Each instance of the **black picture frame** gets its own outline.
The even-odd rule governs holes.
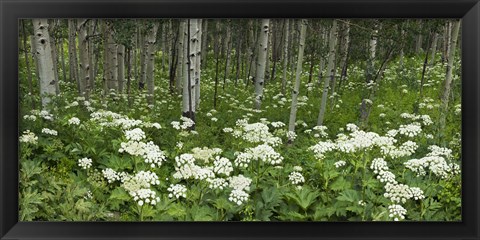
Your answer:
[[[480,108],[480,3],[476,0],[291,0],[139,0],[97,0],[0,0],[0,15],[1,19],[0,34],[1,43],[0,57],[0,239],[222,239],[464,239],[480,239]],[[463,209],[461,222],[276,222],[18,222],[18,74],[18,18],[47,18],[186,18],[249,18],[253,17],[276,18],[462,18],[462,153],[463,157],[462,170],[463,189],[462,193]]]

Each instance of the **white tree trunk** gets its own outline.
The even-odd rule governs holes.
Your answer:
[[[194,101],[195,99],[193,95],[194,92],[192,88],[193,76],[191,76],[192,72],[191,67],[194,66],[191,61],[192,59],[189,53],[192,47],[191,44],[191,33],[190,31],[192,27],[190,20],[186,19],[181,22],[183,26],[184,33],[183,34],[184,39],[183,52],[182,50],[183,58],[183,75],[182,107],[182,116],[188,117],[194,120]],[[190,39],[188,38],[190,34]]]
[[[323,91],[322,96],[319,115],[318,117],[317,124],[320,127],[323,123],[326,107],[327,100],[330,81],[335,77],[335,70],[334,66],[335,60],[335,54],[338,34],[337,33],[337,21],[336,18],[333,22],[329,37],[329,50],[327,70],[326,75],[327,75],[324,81]]]
[[[78,80],[77,57],[76,52],[76,40],[75,42],[76,29],[75,20],[73,19],[69,19],[68,22],[69,36],[68,34],[69,42],[68,44],[69,48],[69,52],[70,80],[73,82],[77,83],[78,88],[80,89],[79,83]]]
[[[178,57],[176,71],[177,71],[176,78],[176,87],[179,94],[182,90],[184,85],[184,73],[185,62],[184,58],[185,52],[184,46],[185,48],[185,41],[186,35],[185,26],[184,22],[181,22],[179,27],[178,38],[177,50],[177,55]]]
[[[90,88],[90,71],[91,71],[88,51],[87,36],[87,19],[78,19],[77,22],[78,35],[79,61],[79,75],[80,91],[80,95],[88,97]]]
[[[196,103],[195,104],[196,96],[195,97],[196,89],[196,83],[197,75],[199,75],[199,71],[196,69],[197,65],[197,53],[199,41],[199,30],[198,23],[197,19],[191,19],[188,21],[189,41],[189,45],[187,46],[188,50],[188,61],[187,63],[189,71],[188,75],[187,75],[189,87],[189,109],[191,112],[192,116],[194,116]]]
[[[119,93],[123,93],[124,89],[125,81],[125,46],[120,44],[119,43],[117,50],[118,78],[118,89]]]
[[[282,86],[281,90],[282,94],[285,94],[286,84],[287,80],[287,76],[288,58],[288,49],[289,43],[288,41],[290,36],[289,31],[289,19],[285,19],[284,25],[285,29],[284,37],[285,37],[284,43],[284,47],[283,66],[283,71]]]
[[[42,105],[45,108],[49,104],[51,100],[51,96],[56,94],[55,82],[55,78],[52,55],[51,52],[50,39],[48,31],[48,23],[47,19],[33,19],[34,35],[34,52],[37,63],[38,69],[38,75],[40,82],[40,90]]]
[[[202,32],[202,42],[201,47],[203,54],[202,52],[201,59],[202,59],[201,62],[203,67],[206,67],[206,63],[208,51],[208,22],[210,22],[206,19],[205,18],[202,22],[203,29]]]
[[[298,98],[301,80],[302,68],[304,52],[306,35],[307,21],[306,19],[302,19],[299,23],[301,25],[300,36],[297,65],[296,72],[296,78],[294,88],[292,92],[292,101],[290,114],[289,121],[288,132],[295,132],[295,124],[298,105]],[[289,135],[289,142],[294,141]]]
[[[435,32],[433,36],[432,44],[431,48],[431,52],[430,57],[431,55],[430,65],[434,65],[435,63],[435,56],[437,47],[438,39],[438,33]]]
[[[261,24],[260,36],[259,37],[257,65],[255,79],[255,108],[260,110],[263,97],[263,91],[265,74],[266,60],[268,47],[267,47],[269,31],[269,19],[262,19]]]
[[[418,33],[416,37],[416,41],[415,52],[419,54],[422,49],[423,35],[420,33]],[[420,18],[419,20],[418,18],[417,23],[420,29],[422,28],[423,22]]]
[[[451,89],[453,65],[457,43],[459,31],[461,23],[461,20],[454,20],[453,25],[451,32],[450,41],[448,44],[448,61],[446,75],[443,92],[441,99],[442,104],[441,105],[441,111],[439,125],[440,123],[440,129],[439,133],[443,132],[445,126],[448,109],[449,98]]]
[[[111,28],[110,23],[106,22],[104,24],[104,67],[105,89],[106,91],[112,89],[117,90],[118,82],[117,83],[118,78],[117,65],[118,67],[117,54],[117,44],[114,42]]]
[[[149,104],[153,104],[154,96],[154,67],[156,47],[156,41],[157,31],[159,26],[158,22],[155,22],[152,27],[149,31],[147,35],[145,43],[146,45],[146,56],[145,60],[146,68],[146,73],[145,77],[147,86],[148,95],[147,99]]]
[[[200,93],[201,73],[201,69],[202,49],[202,43],[203,45],[202,39],[203,35],[202,30],[202,19],[198,19],[197,22],[197,39],[198,43],[196,44],[196,48],[195,53],[196,51],[195,70],[195,109],[198,109],[200,106]]]

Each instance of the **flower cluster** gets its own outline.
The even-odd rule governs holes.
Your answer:
[[[125,136],[127,140],[132,141],[140,141],[146,138],[145,132],[139,128],[137,128],[130,130],[126,130],[125,132]]]
[[[236,128],[233,132],[232,135],[237,138],[240,138],[248,142],[253,143],[262,143],[271,145],[276,146],[281,143],[281,138],[273,136],[273,134],[269,132],[269,128],[268,128],[267,124],[259,122],[250,124],[249,125],[247,119],[241,119],[236,121]]]
[[[178,184],[171,184],[169,188],[167,189],[169,193],[169,198],[173,198],[174,197],[177,199],[182,198],[180,197],[186,198],[186,195],[187,189],[184,185]]]
[[[55,130],[50,129],[46,128],[43,128],[42,131],[42,133],[47,134],[54,136],[57,136],[58,134],[59,133]]]
[[[398,133],[410,137],[414,137],[421,133],[422,130],[420,124],[416,123],[411,123],[413,124],[404,125],[400,125],[399,130],[398,128]]]
[[[38,137],[32,132],[29,130],[25,130],[21,136],[19,137],[19,141],[24,143],[37,144]]]
[[[224,175],[229,176],[232,171],[233,171],[233,167],[232,164],[229,159],[223,157],[217,156],[214,161],[213,166],[214,164],[213,170],[215,173]]]
[[[201,160],[206,163],[210,162],[213,158],[215,156],[221,153],[222,153],[222,149],[218,148],[210,148],[212,149],[205,147],[202,148],[196,147],[191,150],[193,157],[197,160]]]
[[[88,158],[83,158],[78,160],[78,166],[79,166],[84,169],[89,169],[92,165],[92,160]]]
[[[156,203],[160,201],[160,198],[156,196],[156,192],[152,190],[147,188],[148,189],[139,189],[135,191],[130,192],[130,194],[137,203],[139,206],[143,206],[146,202],[146,204],[156,205]]]
[[[193,120],[187,117],[182,116],[181,119],[180,117],[181,122],[176,121],[172,121],[171,124],[174,129],[179,130],[186,130],[192,127],[195,123]]]
[[[338,168],[342,167],[346,165],[346,162],[342,160],[335,162],[334,165],[337,169]]]
[[[407,210],[400,205],[394,204],[389,206],[388,205],[389,213],[389,217],[393,218],[395,220],[393,221],[397,221],[405,219],[405,216],[407,212]]]
[[[175,168],[176,172],[173,175],[174,178],[179,179],[190,179],[203,180],[215,177],[214,173],[211,168],[207,167],[202,167],[195,164],[195,159],[192,154],[183,154],[176,157],[175,160],[176,164]]]
[[[228,182],[223,178],[212,178],[214,179],[209,179],[205,180],[209,183],[209,188],[212,189],[218,189],[222,190],[228,186]]]
[[[305,182],[304,176],[300,173],[296,171],[294,171],[290,173],[288,177],[292,184],[294,185],[301,184]]]
[[[73,117],[69,119],[68,122],[69,125],[79,125],[80,123],[80,119],[76,117]]]
[[[242,204],[247,201],[248,201],[249,195],[248,193],[242,190],[234,189],[233,189],[229,195],[229,201],[233,202],[240,206]]]

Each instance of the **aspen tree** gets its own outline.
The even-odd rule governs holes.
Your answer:
[[[261,24],[261,29],[259,35],[258,53],[256,73],[255,80],[255,108],[260,110],[263,97],[263,91],[265,74],[266,60],[268,47],[267,46],[269,31],[269,27],[270,19],[262,19]]]
[[[289,119],[288,131],[295,133],[295,124],[298,105],[298,98],[301,80],[302,68],[305,43],[307,23],[307,19],[302,19],[298,24],[301,25],[298,55],[295,83],[294,87],[292,91],[292,98],[291,109]],[[289,135],[288,140],[290,144],[293,140],[292,135]]]
[[[317,121],[317,126],[323,125],[323,123],[326,107],[329,87],[330,81],[332,81],[335,76],[335,70],[334,66],[335,60],[335,53],[337,42],[338,35],[337,28],[337,22],[336,18],[333,22],[329,37],[329,50],[327,70],[327,76],[325,77],[321,102],[319,115]]]
[[[88,49],[87,38],[87,27],[88,19],[78,19],[77,22],[78,38],[79,60],[79,73],[80,91],[80,95],[84,96],[88,98],[90,87],[90,70]]]
[[[119,93],[123,93],[124,89],[125,81],[125,45],[119,44],[117,50],[117,54],[118,74],[118,89]]]
[[[176,79],[176,87],[178,92],[180,93],[184,88],[183,87],[184,82],[185,84],[184,78],[185,58],[184,59],[185,51],[185,42],[186,34],[185,25],[183,21],[182,20],[179,24],[178,37],[178,45],[176,46],[177,58],[178,58],[177,63],[176,72],[177,70]]]
[[[431,46],[431,52],[430,56],[431,55],[430,64],[432,67],[435,63],[435,58],[436,52],[438,41],[438,35],[439,35],[436,31],[433,36],[433,38]]]
[[[289,19],[285,19],[284,26],[285,24],[285,31],[284,38],[285,36],[284,44],[284,48],[283,65],[283,69],[282,86],[281,90],[282,94],[285,94],[287,78],[288,58],[289,50],[288,52],[289,42],[289,36],[290,38],[289,29]]]
[[[56,95],[55,80],[52,53],[51,54],[50,38],[48,30],[48,23],[47,19],[33,19],[34,37],[34,54],[38,65],[38,75],[40,82],[40,87],[41,101],[44,109],[51,101],[51,95]]]
[[[446,120],[448,110],[449,98],[451,89],[451,85],[453,78],[453,66],[456,48],[457,47],[459,31],[461,23],[461,20],[454,20],[452,24],[452,29],[450,32],[451,34],[449,38],[450,40],[448,48],[446,75],[445,80],[443,86],[443,92],[441,96],[440,121],[439,119],[439,134],[441,137],[445,128]]]
[[[157,31],[159,26],[159,22],[154,22],[150,29],[149,28],[145,43],[146,45],[145,50],[146,48],[145,69],[146,73],[145,74],[145,79],[147,87],[148,96],[147,99],[149,104],[153,104],[154,98],[154,87],[155,89],[154,80],[154,67],[156,47],[156,41]]]
[[[200,106],[200,93],[201,75],[201,71],[202,45],[202,19],[197,19],[196,40],[197,42],[194,50],[195,52],[195,105],[195,109],[198,109]]]
[[[69,32],[68,37],[69,55],[69,59],[70,81],[73,82],[77,83],[77,87],[78,86],[80,90],[78,79],[77,56],[75,36],[76,36],[76,32],[75,19],[69,19],[68,22],[68,30]]]

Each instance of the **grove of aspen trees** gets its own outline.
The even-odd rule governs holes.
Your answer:
[[[457,19],[21,19],[19,23],[18,47],[19,110],[19,221],[461,221],[462,204],[461,193],[461,21]]]

